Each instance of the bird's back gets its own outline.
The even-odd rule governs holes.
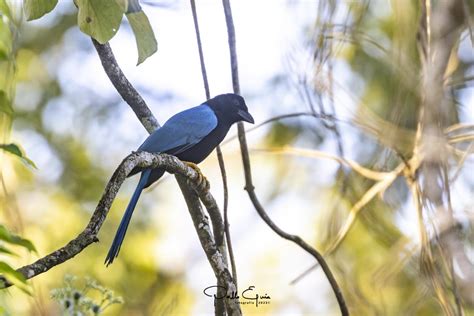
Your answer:
[[[181,159],[180,155],[184,154],[191,149],[209,135],[218,126],[218,121],[212,109],[205,104],[203,104],[178,113],[171,117],[165,124],[150,135],[137,150],[153,153],[165,153],[177,156]],[[158,169],[154,169],[150,175],[145,188],[149,186],[160,178],[164,174],[164,170]],[[144,170],[141,168],[135,168],[128,176],[132,176]],[[201,161],[191,161],[196,163]]]
[[[185,110],[174,115],[160,128],[150,135],[139,148],[138,150],[154,153],[167,153],[176,155],[182,152],[198,143],[214,129],[217,125],[217,118],[212,110],[205,104]]]

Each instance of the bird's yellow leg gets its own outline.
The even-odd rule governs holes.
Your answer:
[[[203,175],[200,169],[197,165],[197,164],[191,162],[183,161],[186,164],[197,172],[198,176],[198,182],[197,180],[199,190],[203,190],[208,191],[210,188],[210,184],[206,177]]]

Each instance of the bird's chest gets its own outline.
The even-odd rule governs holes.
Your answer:
[[[230,127],[218,125],[215,129],[194,146],[187,150],[177,155],[178,158],[184,161],[187,161],[195,163],[199,163],[205,159],[222,141],[225,137]]]

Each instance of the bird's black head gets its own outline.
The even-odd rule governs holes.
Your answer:
[[[222,94],[215,97],[204,102],[209,105],[219,119],[220,120],[229,124],[241,121],[245,121],[253,124],[254,120],[250,113],[249,114],[248,109],[244,99],[240,95],[234,94],[228,93],[230,94]]]

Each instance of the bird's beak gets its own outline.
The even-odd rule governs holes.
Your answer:
[[[254,124],[254,120],[250,113],[247,112],[242,110],[239,110],[238,113],[239,115],[243,120],[244,121]]]

